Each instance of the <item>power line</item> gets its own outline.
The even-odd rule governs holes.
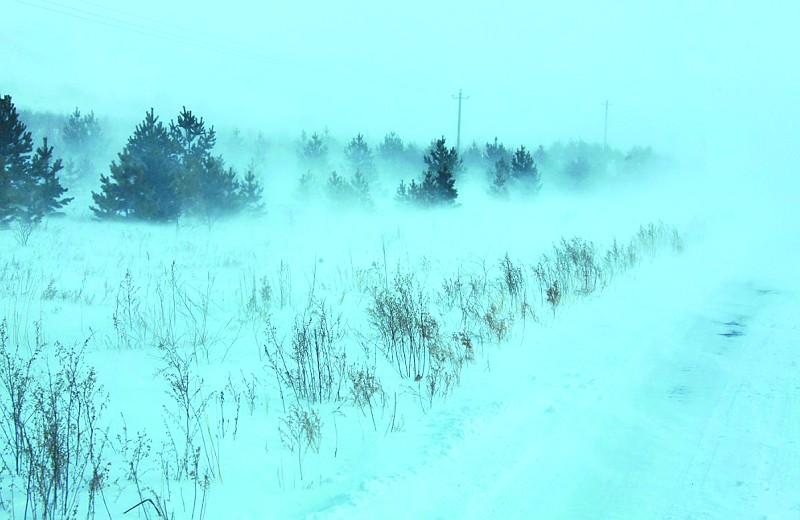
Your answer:
[[[458,111],[457,134],[457,141],[456,148],[457,152],[460,152],[461,129],[462,113],[462,100],[466,100],[469,99],[469,96],[464,96],[461,88],[457,95],[452,95],[452,98],[458,100]]]

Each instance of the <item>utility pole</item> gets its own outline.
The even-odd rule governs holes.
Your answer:
[[[458,115],[457,132],[457,136],[456,151],[460,152],[461,124],[462,114],[462,100],[466,100],[469,99],[469,96],[464,96],[462,90],[463,89],[459,89],[458,95],[453,95],[452,98],[458,100]]]
[[[607,151],[608,145],[607,137],[608,133],[608,118],[609,102],[607,99],[605,102],[605,106],[604,129],[604,151]]]

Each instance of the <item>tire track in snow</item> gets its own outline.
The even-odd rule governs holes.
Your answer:
[[[702,319],[681,317],[659,323],[663,306],[643,317],[643,325],[608,325],[610,313],[588,312],[577,322],[597,329],[604,339],[600,350],[582,335],[557,326],[551,343],[541,341],[526,362],[532,367],[524,378],[519,370],[502,385],[491,390],[497,397],[510,392],[502,407],[475,406],[452,423],[456,431],[440,432],[445,446],[410,471],[366,482],[361,489],[316,517],[323,518],[377,517],[388,518],[691,518],[786,518],[800,508],[789,486],[800,481],[800,456],[792,436],[800,441],[799,383],[792,386],[790,363],[797,363],[797,351],[770,337],[762,321],[774,302],[752,301],[753,294],[725,287],[702,305],[703,312],[713,314]],[[719,326],[730,320],[728,307],[717,302],[724,297],[751,316],[746,334],[720,335]],[[668,334],[676,326],[685,327],[682,335]],[[515,373],[510,365],[499,368],[500,374]]]

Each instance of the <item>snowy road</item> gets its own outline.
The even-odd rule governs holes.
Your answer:
[[[376,475],[315,514],[322,518],[800,518],[800,349],[796,295],[738,277],[712,281],[690,276],[664,281],[654,271],[565,312],[552,324],[529,332],[523,344],[490,354],[491,370],[464,382],[463,389],[430,417],[428,445],[415,456],[413,469],[391,475]]]

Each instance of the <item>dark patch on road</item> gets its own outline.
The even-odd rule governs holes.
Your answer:
[[[745,334],[744,330],[746,326],[745,322],[747,318],[743,316],[739,316],[735,318],[721,323],[726,329],[718,333],[718,335],[727,338],[734,338],[744,336]]]
[[[721,333],[718,334],[718,335],[729,338],[744,336],[744,332],[740,330],[731,329],[731,330]]]
[[[686,401],[691,393],[691,389],[685,385],[675,385],[669,390],[668,394],[668,398],[673,400],[680,401]]]

